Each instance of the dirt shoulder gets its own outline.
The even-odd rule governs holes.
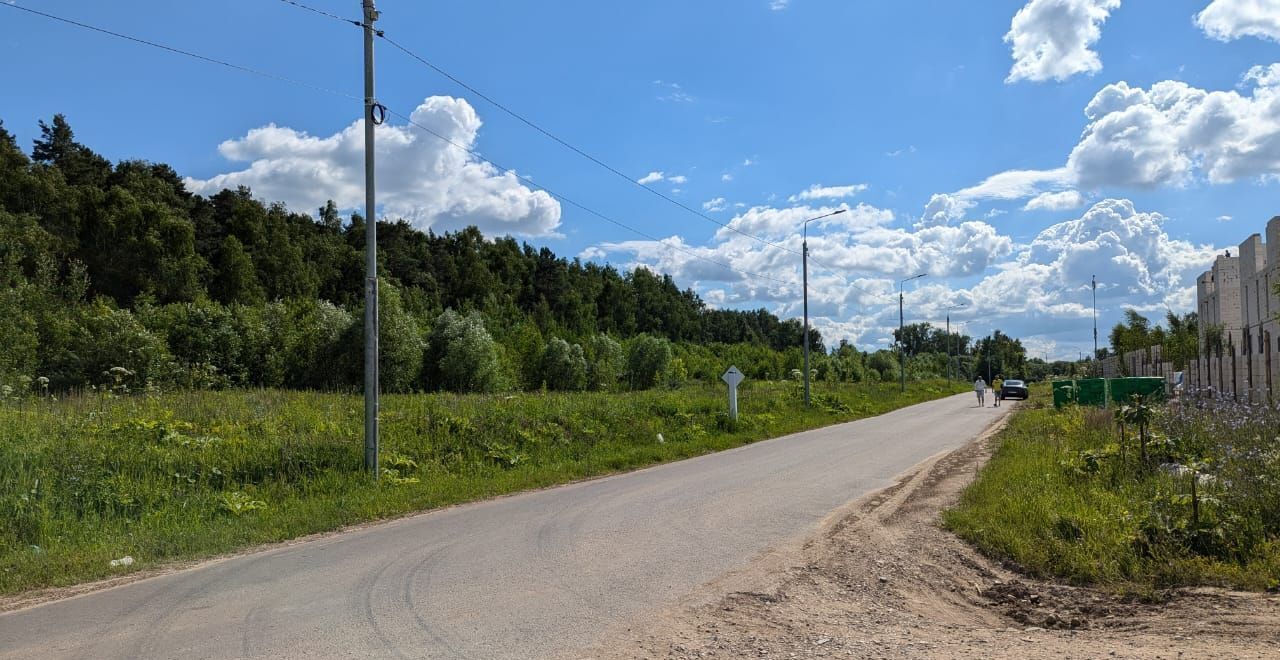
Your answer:
[[[894,486],[861,499],[821,535],[796,549],[772,554],[745,571],[714,584],[643,628],[633,630],[591,658],[902,657],[1017,658],[1176,657],[1275,658],[1280,644],[1280,597],[1207,589],[1183,590],[1154,605],[1104,592],[1029,579],[990,560],[938,526],[939,512],[953,503],[991,453],[993,432],[968,445],[917,467]]]

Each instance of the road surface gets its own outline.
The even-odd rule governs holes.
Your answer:
[[[199,567],[0,615],[0,658],[144,658],[373,657],[515,659],[566,657],[607,640],[609,634],[675,603],[705,583],[748,564],[769,549],[811,535],[829,513],[861,495],[892,484],[892,478],[926,458],[974,438],[1008,408],[976,408],[972,393],[908,407],[882,416],[798,434],[636,472],[432,512],[290,546],[208,563]]]

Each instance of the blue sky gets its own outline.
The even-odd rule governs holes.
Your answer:
[[[647,3],[382,0],[380,27],[395,40],[615,168],[740,233],[729,232],[597,167],[379,41],[378,97],[385,105],[586,206],[664,240],[656,243],[555,200],[394,118],[380,130],[380,196],[386,214],[441,231],[474,222],[491,235],[512,233],[566,255],[669,271],[713,304],[799,314],[799,221],[834,209],[849,208],[836,222],[811,225],[811,314],[824,335],[879,347],[896,323],[895,279],[922,271],[931,276],[908,286],[908,319],[941,323],[949,306],[964,304],[951,317],[977,335],[998,327],[1024,339],[1035,353],[1069,358],[1092,345],[1087,278],[1097,273],[1103,336],[1128,304],[1156,316],[1191,309],[1190,285],[1216,252],[1234,246],[1280,211],[1273,203],[1280,157],[1280,38],[1280,3],[1273,0],[1016,0],[955,3],[740,0]],[[358,102],[212,65],[9,9],[0,11],[0,76],[7,83],[0,118],[28,146],[38,119],[65,112],[81,140],[112,159],[139,158],[170,163],[201,193],[239,184],[308,212],[329,196],[348,206],[360,205]],[[359,29],[273,0],[218,2],[19,0],[18,4],[358,96],[362,93]],[[313,7],[356,18],[358,1],[310,0]]]

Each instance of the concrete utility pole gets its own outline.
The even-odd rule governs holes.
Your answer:
[[[900,326],[898,340],[900,351],[900,392],[905,392],[905,376],[906,350],[904,332],[904,302],[903,285],[905,282],[925,277],[927,273],[922,273],[911,277],[903,279],[899,281],[899,300]]]
[[[1096,276],[1091,276],[1092,299],[1093,315],[1093,359],[1095,362],[1098,358],[1098,337],[1097,324],[1096,301],[1096,289],[1097,287]]]
[[[807,257],[808,253],[807,242],[807,221],[803,226],[804,237],[802,243],[803,315],[804,319],[803,330],[803,400],[806,408],[810,406],[810,377],[809,354],[810,346],[807,289]]]
[[[382,116],[375,116],[377,105],[374,94],[374,24],[378,17],[373,0],[362,0],[364,52],[364,89],[365,197],[366,265],[365,300],[364,394],[365,408],[365,440],[364,465],[376,481],[378,477],[379,427],[379,340],[375,176],[374,125],[382,121]]]
[[[992,357],[989,353],[994,350],[995,344],[995,335],[996,331],[993,329],[992,335],[989,335],[988,352],[984,357],[987,364],[988,377],[987,382],[989,387],[993,381],[992,372]]]
[[[804,331],[803,344],[803,361],[804,405],[808,407],[810,402],[809,329],[807,292],[807,226],[809,222],[844,213],[847,209],[840,209],[830,213],[805,220],[802,224],[802,262]]]
[[[949,376],[953,369],[952,358],[952,336],[950,332],[950,311],[960,309],[966,306],[965,304],[958,304],[947,307],[946,324],[946,332],[948,355],[948,368]],[[957,346],[955,351],[958,362],[959,347]],[[958,363],[954,370],[958,380]]]

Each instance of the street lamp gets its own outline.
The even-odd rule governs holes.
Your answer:
[[[810,222],[844,213],[848,210],[842,209],[806,220],[802,224],[802,256],[803,290],[804,334],[803,340],[804,352],[803,376],[804,388],[804,403],[807,408],[810,404],[809,331],[807,289],[807,226]]]
[[[926,277],[927,273],[921,273],[898,281],[899,295],[900,329],[898,339],[900,350],[900,391],[905,393],[905,371],[906,357],[904,337],[903,284],[906,282],[921,278]]]
[[[960,304],[956,304],[945,308],[947,312],[946,321],[946,330],[948,357],[948,370],[951,371],[953,366],[952,359],[952,339],[950,331],[950,311],[951,311],[963,308],[968,305],[962,303]],[[958,367],[954,370],[958,375]]]

